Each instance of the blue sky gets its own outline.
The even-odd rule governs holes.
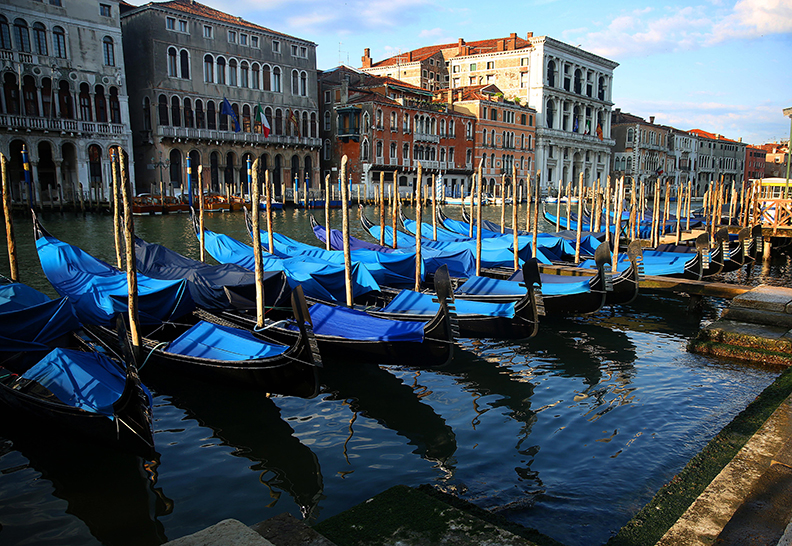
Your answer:
[[[541,0],[487,2],[471,0],[449,2],[426,0],[203,0],[205,4],[263,26],[317,42],[317,68],[326,69],[345,63],[359,68],[363,49],[369,47],[375,62],[402,51],[433,44],[455,42],[461,37],[469,41],[507,36],[513,31],[523,38],[529,30],[536,36],[547,35],[619,62],[614,74],[613,96],[616,107],[642,117],[656,116],[655,122],[683,129],[699,128],[753,144],[789,139],[790,119],[783,116],[782,109],[792,106],[792,0],[699,0],[692,3],[623,1]]]

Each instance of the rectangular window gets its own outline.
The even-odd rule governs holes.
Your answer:
[[[524,57],[520,59],[520,65],[523,66],[529,66],[529,57]]]
[[[166,17],[166,28],[169,30],[175,30],[175,25],[176,21],[175,18],[170,17]]]
[[[459,65],[454,65],[452,68],[452,72],[454,73],[458,73],[459,71]]]
[[[237,41],[237,35],[236,31],[233,31],[229,30],[228,33],[228,41],[231,43],[236,43]]]
[[[274,53],[280,53],[281,51],[280,46],[280,42],[278,41],[273,41],[272,44],[272,49]]]
[[[61,0],[49,0],[49,4],[55,6],[62,7],[62,5]]]
[[[476,63],[471,63],[469,66],[469,71],[476,71]]]
[[[307,48],[305,47],[301,47],[300,50],[300,56],[304,58],[307,58]]]
[[[212,39],[213,37],[213,27],[208,25],[204,25],[204,32],[203,34],[205,38]]]
[[[100,15],[106,17],[111,17],[112,13],[111,10],[111,6],[108,4],[101,4],[99,5],[100,9]]]
[[[494,69],[494,61],[490,61],[486,63],[486,68],[489,69]]]
[[[251,47],[258,48],[259,46],[259,37],[256,36],[252,36],[251,39]]]
[[[181,20],[179,22],[179,31],[182,32],[187,33],[188,31],[188,26],[187,21]]]
[[[248,35],[246,34],[240,34],[240,44],[243,45],[247,46],[248,44]]]
[[[292,45],[291,48],[291,55],[296,57],[297,55],[298,57],[298,50],[299,52],[298,46],[294,45]]]
[[[324,99],[325,103],[330,103],[331,101],[331,92],[328,90],[327,89],[324,93]]]

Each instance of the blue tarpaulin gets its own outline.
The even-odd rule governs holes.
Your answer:
[[[428,315],[433,315],[437,313],[439,304],[433,301],[434,295],[411,291],[403,290],[383,308],[383,312]],[[513,318],[515,314],[515,303],[497,304],[457,299],[454,303],[458,315],[480,315],[484,317],[500,317]]]
[[[92,352],[86,352],[57,348],[23,374],[21,378],[33,380],[49,390],[62,402],[68,405],[109,417],[113,415],[113,405],[123,393],[126,380],[126,373],[120,366],[103,354]],[[150,392],[143,386],[144,391],[149,399],[149,407],[152,402]]]
[[[49,281],[60,295],[69,297],[82,323],[110,326],[116,313],[127,313],[128,289],[126,274],[76,247],[49,236],[37,238],[36,244],[42,268]],[[164,320],[172,320],[193,311],[194,306],[185,281],[157,280],[138,273],[138,302],[140,321],[144,324],[157,324]]]
[[[79,328],[80,324],[68,299],[64,298],[52,300],[44,294],[24,284],[13,283],[0,286],[0,351],[24,351],[49,349],[48,344],[66,334]]]
[[[335,307],[322,304],[315,304],[310,307],[310,314],[313,325],[313,331],[319,335],[335,336],[358,341],[396,341],[423,342],[425,322],[398,321],[374,317],[362,311],[341,307]],[[299,328],[293,323],[289,323],[288,327],[295,331]]]
[[[273,344],[257,338],[250,332],[234,328],[226,327],[202,321],[192,327],[168,345],[165,351],[170,353],[208,359],[231,361],[239,361],[265,358],[280,355],[288,349],[286,345]]]

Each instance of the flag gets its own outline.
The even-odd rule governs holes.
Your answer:
[[[290,122],[294,125],[294,132],[298,138],[300,134],[299,120],[293,110],[288,110],[288,118]]]
[[[261,122],[262,132],[265,138],[269,136],[271,129],[263,109],[259,103],[254,109],[254,122],[259,121]]]
[[[578,119],[576,116],[574,119],[573,126],[573,130],[574,132],[578,132],[579,128]]]
[[[241,132],[241,126],[238,118],[231,105],[226,98],[224,98],[221,106],[220,113],[222,115],[228,115],[234,123],[234,132]]]
[[[601,142],[604,139],[602,127],[600,123],[598,123],[596,131],[597,136]]]
[[[29,206],[32,210],[33,205],[32,200],[32,184],[31,167],[29,161],[28,153],[25,145],[23,143],[22,152],[22,157],[24,173],[24,176],[27,187],[28,198]]]

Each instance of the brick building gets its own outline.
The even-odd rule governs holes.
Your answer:
[[[467,183],[473,171],[473,133],[466,130],[476,122],[474,117],[454,111],[446,103],[432,103],[433,92],[391,78],[373,76],[348,67],[339,67],[321,74],[319,80],[321,99],[323,149],[322,154],[322,170],[324,174],[337,172],[343,155],[348,156],[348,172],[355,192],[361,184],[361,195],[373,196],[378,186],[381,172],[385,173],[386,184],[390,187],[396,177],[400,194],[405,195],[414,192],[417,163],[421,162],[424,176],[440,175],[448,191]]]
[[[762,148],[757,146],[747,145],[746,148],[745,167],[745,171],[743,176],[743,180],[758,179],[765,177],[765,165],[767,152]]]
[[[162,182],[178,189],[186,183],[186,158],[192,160],[194,183],[199,164],[207,171],[213,189],[238,191],[246,182],[246,160],[258,157],[271,172],[276,193],[281,193],[281,184],[290,183],[296,178],[314,188],[319,187],[319,168],[318,101],[316,83],[316,44],[257,25],[190,0],[171,0],[137,7],[126,5],[121,16],[128,70],[136,76],[130,83],[130,104],[139,190],[146,191],[153,183]],[[261,107],[271,131],[268,137],[255,115]],[[227,99],[234,117],[225,113],[222,106]]]
[[[436,97],[440,100],[452,104],[454,110],[475,117],[475,123],[468,122],[464,130],[475,132],[475,143],[473,163],[477,170],[480,161],[482,165],[482,174],[487,192],[495,194],[495,186],[501,182],[501,177],[505,174],[511,179],[513,165],[517,167],[518,183],[524,188],[526,177],[534,175],[535,158],[534,154],[536,134],[536,111],[517,102],[504,99],[503,94],[495,85],[478,85],[478,86],[454,88],[436,92]]]

